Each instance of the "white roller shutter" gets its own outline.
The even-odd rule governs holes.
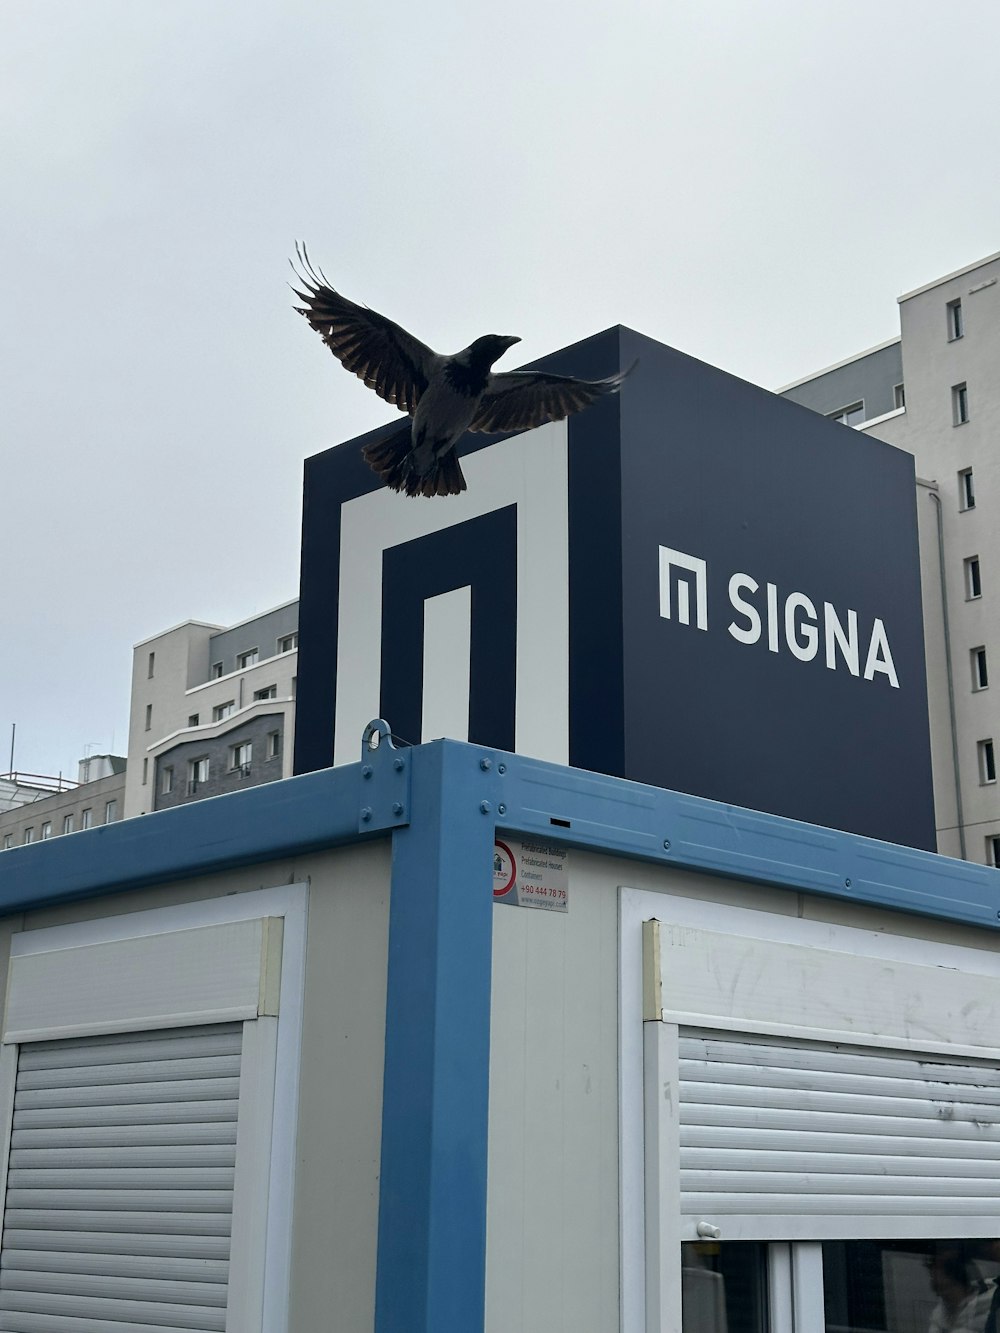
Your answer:
[[[179,1329],[225,1333],[243,1023],[232,1023],[25,1044],[19,1049],[0,1265],[0,1329],[15,1333],[164,1333]]]
[[[790,1233],[788,1219],[797,1217],[799,1235],[852,1235],[852,1217],[927,1219],[930,1234],[937,1232],[931,1219],[954,1218],[972,1234],[982,1234],[986,1217],[1000,1233],[1000,1074],[994,1062],[853,1046],[681,1028],[679,1039],[679,1146],[681,1210],[689,1225],[739,1218],[741,1235],[778,1239]]]

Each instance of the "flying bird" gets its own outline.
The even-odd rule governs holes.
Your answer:
[[[364,459],[391,489],[413,496],[459,495],[467,487],[455,449],[465,431],[492,433],[525,431],[550,421],[557,421],[607,395],[617,393],[630,370],[592,381],[540,371],[492,372],[492,365],[520,338],[493,334],[482,336],[454,356],[439,355],[392,320],[339,294],[311,263],[304,245],[295,245],[300,268],[292,267],[302,288],[291,289],[304,304],[296,307],[340,362],[388,402],[408,413],[413,420],[388,438],[365,446]]]

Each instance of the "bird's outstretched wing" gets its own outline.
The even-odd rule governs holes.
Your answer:
[[[331,287],[322,273],[313,268],[304,245],[296,244],[300,269],[293,268],[304,290],[293,287],[294,293],[306,304],[295,307],[307,320],[346,369],[355,374],[384,399],[411,414],[427,386],[436,357],[432,350],[397,324],[373,310],[353,303]]]
[[[634,365],[627,370],[603,379],[592,381],[538,371],[510,372],[491,375],[488,386],[470,429],[477,432],[499,432],[528,430],[550,421],[557,421],[588,406],[602,396],[617,393]]]

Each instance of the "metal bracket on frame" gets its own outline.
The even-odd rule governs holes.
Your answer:
[[[393,744],[389,725],[384,719],[373,719],[365,729],[362,742],[358,829],[361,833],[391,829],[408,825],[410,818],[410,785],[411,759],[406,749],[399,749]]]

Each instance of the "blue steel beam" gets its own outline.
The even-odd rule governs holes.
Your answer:
[[[768,884],[995,929],[1000,928],[1000,874],[996,869],[722,803],[512,755],[490,753],[503,771],[497,825],[568,845],[764,884]]]
[[[355,764],[288,779],[55,838],[0,852],[0,914],[206,874],[358,840],[359,765]]]
[[[492,867],[496,778],[477,747],[442,740],[408,751],[412,764],[410,824],[393,833],[375,1333],[472,1333],[484,1325],[487,1136],[492,943]],[[377,769],[367,789],[377,788],[381,774]]]

